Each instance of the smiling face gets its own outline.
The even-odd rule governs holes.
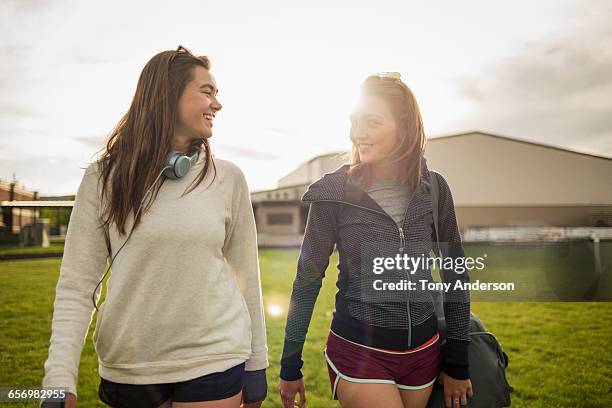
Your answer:
[[[188,144],[193,140],[212,137],[212,132],[213,122],[216,114],[222,107],[217,98],[218,91],[215,80],[210,71],[200,66],[194,66],[192,73],[192,79],[187,84],[178,101],[177,118],[177,122],[175,126],[175,138],[178,145],[183,145]]]
[[[395,147],[398,139],[397,123],[387,102],[380,97],[372,95],[364,95],[360,103],[350,116],[351,122],[350,138],[354,145],[358,150],[361,162],[366,164],[383,165]]]

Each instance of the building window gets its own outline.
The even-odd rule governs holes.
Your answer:
[[[272,214],[267,214],[267,224],[270,225],[291,225],[293,222],[293,214],[291,213],[270,213]]]

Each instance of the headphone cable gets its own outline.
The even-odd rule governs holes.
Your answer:
[[[127,238],[112,258],[110,263],[107,268],[104,274],[96,286],[92,294],[92,300],[95,310],[99,312],[95,298],[96,291],[101,284],[108,273],[115,259],[126,244],[129,240],[132,234],[137,220],[144,203],[166,169],[170,168],[170,166],[165,166],[159,174],[149,189],[145,193],[136,213],[135,213],[133,225],[131,226],[130,231]]]

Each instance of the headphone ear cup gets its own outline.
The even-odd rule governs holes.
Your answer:
[[[194,155],[190,157],[182,153],[178,152],[171,152],[168,157],[166,161],[164,173],[165,176],[171,179],[178,179],[183,177],[189,172],[191,168],[197,161],[199,157],[199,150]]]
[[[181,155],[175,160],[173,169],[177,179],[180,178],[184,177],[189,171],[191,167],[191,162],[189,157],[185,155]]]
[[[165,164],[164,176],[171,179],[178,179],[179,177],[176,172],[175,170],[175,166],[178,160],[182,154],[177,152],[171,152],[168,156],[168,157]]]

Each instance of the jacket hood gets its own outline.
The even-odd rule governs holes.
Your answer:
[[[306,203],[316,201],[352,201],[355,199],[360,202],[363,198],[358,196],[365,194],[359,187],[350,182],[348,175],[349,164],[345,164],[332,172],[326,174],[321,178],[309,186],[306,192],[302,197],[302,201]],[[421,165],[421,184],[429,188],[429,171],[426,162],[426,158],[422,156]]]

